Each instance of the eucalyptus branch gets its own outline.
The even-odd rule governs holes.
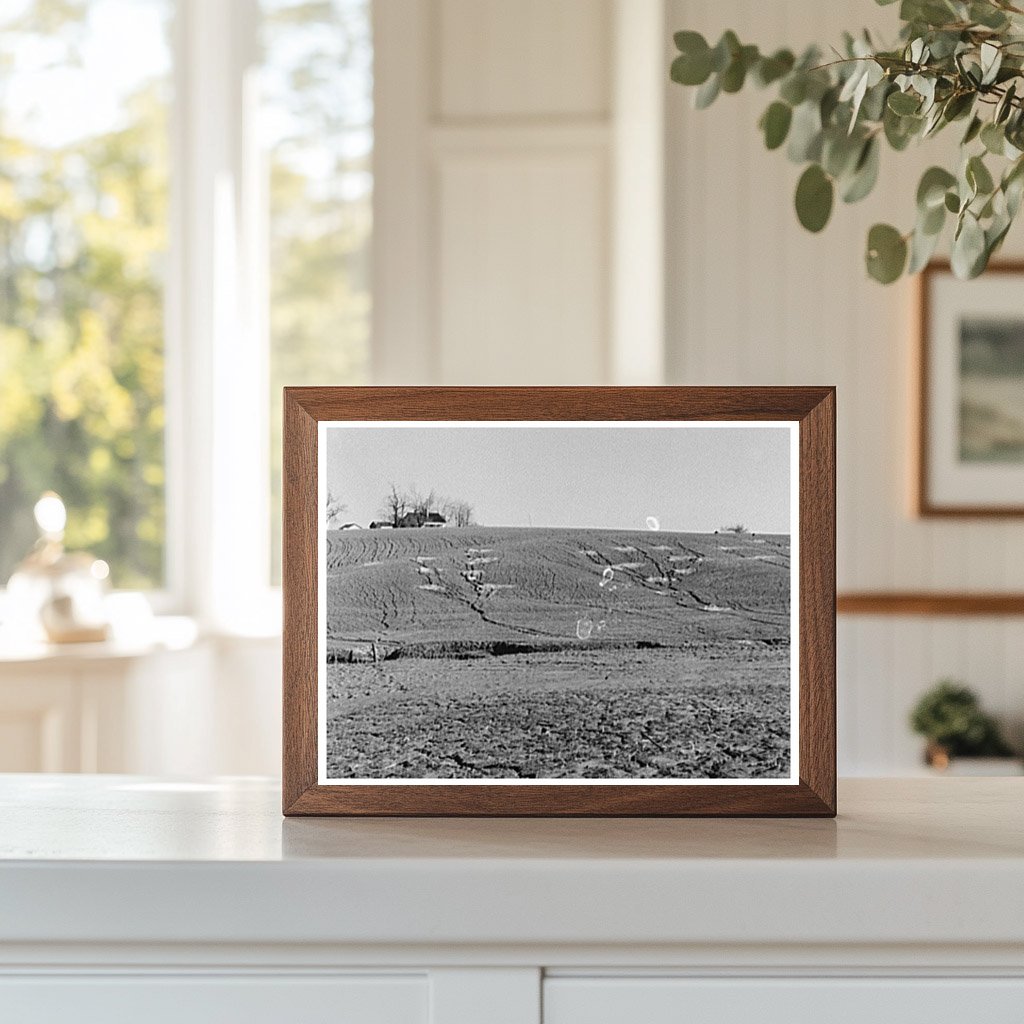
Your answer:
[[[899,152],[959,121],[964,125],[960,161],[956,168],[930,167],[917,188],[915,225],[907,232],[879,223],[869,230],[865,264],[870,275],[884,284],[923,268],[932,257],[948,221],[953,220],[952,266],[960,277],[980,275],[1020,210],[1024,189],[1024,27],[1013,16],[1024,17],[1024,10],[1008,0],[901,0],[899,45],[889,50],[876,48],[867,33],[856,39],[847,33],[843,48],[831,48],[837,59],[822,62],[820,50],[812,47],[799,58],[787,49],[766,55],[727,30],[713,47],[699,33],[683,31],[674,36],[679,54],[673,62],[670,76],[680,84],[697,87],[696,106],[709,107],[721,93],[735,93],[751,82],[777,92],[758,122],[768,150],[784,147],[790,160],[804,166],[794,197],[799,222],[813,233],[822,230],[830,219],[837,194],[846,203],[858,202],[872,192],[880,172],[879,152],[884,143]],[[875,0],[885,7],[895,0]]]

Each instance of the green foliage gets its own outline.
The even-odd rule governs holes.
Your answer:
[[[166,247],[168,114],[163,81],[141,82],[113,127],[72,141],[49,142],[14,125],[7,108],[0,109],[0,522],[0,586],[36,538],[31,509],[43,490],[58,490],[70,509],[66,541],[70,548],[87,549],[108,561],[116,587],[154,587],[163,582],[164,515],[164,392],[163,297],[158,267]],[[15,85],[17,48],[46,46],[56,65],[73,65],[86,11],[82,6],[37,0],[0,24],[0,91]]]
[[[888,284],[898,279],[903,272],[907,257],[907,241],[892,225],[876,224],[868,232],[866,264],[869,275],[882,284]]]
[[[899,43],[889,48],[877,47],[866,32],[858,39],[846,33],[842,46],[826,59],[815,46],[798,56],[784,49],[767,56],[727,30],[713,48],[698,32],[686,31],[674,35],[679,54],[672,63],[671,78],[681,84],[699,87],[694,100],[700,110],[711,105],[721,92],[737,92],[749,80],[778,92],[758,122],[769,151],[785,146],[789,160],[807,165],[797,184],[795,204],[799,221],[808,231],[820,232],[829,221],[837,192],[845,203],[856,203],[871,193],[879,177],[881,142],[898,152],[958,121],[965,123],[960,165],[952,169],[931,167],[920,180],[914,224],[906,233],[887,225],[875,225],[869,234],[865,263],[870,276],[885,285],[923,268],[937,248],[949,214],[953,214],[952,268],[961,279],[979,276],[1002,243],[1020,207],[1024,181],[1024,11],[1013,0],[901,0]],[[896,0],[875,0],[882,7]]]
[[[783,102],[776,101],[769,106],[762,117],[760,125],[764,133],[766,149],[773,150],[779,148],[785,141],[788,134],[792,120],[792,108]]]
[[[1013,752],[1003,738],[994,719],[981,710],[976,695],[968,688],[949,680],[943,680],[921,697],[910,717],[910,723],[914,731],[944,749],[950,756],[1009,756]]]
[[[817,164],[811,164],[806,168],[798,183],[795,198],[795,206],[799,221],[808,231],[817,232],[823,229],[830,218],[834,196],[833,179]]]

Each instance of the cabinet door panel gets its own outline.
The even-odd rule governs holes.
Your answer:
[[[72,1021],[76,1024],[117,1024],[140,1021],[150,1024],[301,1024],[428,1024],[427,984],[425,977],[182,976],[125,976],[0,978],[0,1020],[29,1024],[53,1024],[57,1021]]]
[[[1024,1017],[1024,979],[735,979],[623,978],[549,978],[544,987],[544,1024],[733,1024],[737,1021],[755,1020],[760,1024],[789,1024],[804,1020],[824,1024],[960,1024],[973,1020],[994,1024],[1020,1024]]]

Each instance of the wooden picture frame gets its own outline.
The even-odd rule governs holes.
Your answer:
[[[284,599],[283,725],[283,810],[286,815],[424,816],[835,816],[835,391],[831,387],[471,388],[431,387],[285,388],[284,401],[283,595]],[[797,558],[786,578],[798,583],[794,611],[779,612],[797,633],[791,642],[790,776],[778,778],[707,780],[702,778],[592,779],[390,778],[353,779],[321,775],[320,670],[327,632],[320,629],[326,583],[320,576],[324,452],[318,439],[337,437],[344,453],[354,427],[425,429],[443,424],[501,431],[513,427],[602,427],[613,437],[628,428],[689,430],[695,445],[715,431],[689,428],[722,427],[739,443],[756,427],[790,430],[789,508],[795,509]],[[395,542],[410,543],[408,533],[389,535]],[[733,609],[709,606],[702,611],[724,613]],[[739,551],[719,542],[716,551]],[[362,545],[371,535],[353,534]],[[579,550],[580,559],[596,552]],[[416,541],[426,544],[427,530]]]
[[[1007,495],[1007,485],[1017,494],[1024,493],[1024,459],[1020,459],[1021,442],[1016,443],[1016,465],[986,461],[983,453],[972,459],[964,459],[965,438],[977,431],[965,417],[965,373],[950,324],[952,315],[960,316],[960,347],[966,343],[964,332],[971,318],[997,320],[1010,314],[1024,339],[1024,313],[1018,313],[1019,297],[1011,289],[1007,277],[1018,277],[1013,286],[1019,291],[1024,282],[1024,261],[991,262],[982,278],[965,282],[956,280],[947,261],[934,261],[921,272],[917,284],[916,390],[917,394],[916,436],[914,440],[913,509],[920,518],[1003,518],[1024,516],[1024,501]],[[1000,291],[1005,293],[1001,311],[997,299]],[[989,418],[999,415],[996,407]],[[959,390],[952,379],[956,374]],[[959,398],[959,412],[954,408]]]

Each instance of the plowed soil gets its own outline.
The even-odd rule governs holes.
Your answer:
[[[476,527],[342,532],[327,535],[327,761],[329,778],[370,778],[779,778],[789,774],[789,537]]]

